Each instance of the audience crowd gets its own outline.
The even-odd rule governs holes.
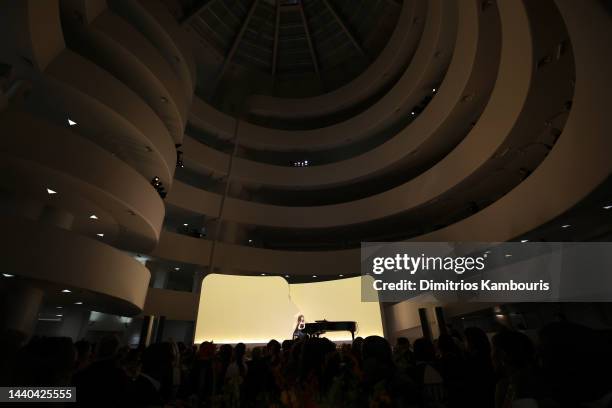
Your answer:
[[[17,333],[4,333],[0,340],[0,386],[76,386],[77,403],[70,406],[139,407],[280,407],[296,408],[327,407],[419,407],[430,408],[591,407],[595,408],[612,407],[612,348],[609,334],[570,323],[553,323],[542,329],[534,339],[519,331],[503,330],[490,337],[478,328],[468,328],[462,333],[442,334],[433,342],[423,337],[411,344],[407,338],[398,338],[394,348],[382,337],[357,338],[350,344],[337,345],[326,338],[309,338],[279,342],[272,340],[264,347],[246,348],[244,344],[218,346],[209,342],[194,346],[171,342],[156,343],[142,349],[131,349],[121,345],[115,336],[104,337],[95,345],[83,340],[74,343],[68,338],[33,338],[23,346]]]

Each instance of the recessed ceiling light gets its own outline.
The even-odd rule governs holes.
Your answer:
[[[567,228],[571,226],[570,224],[566,224],[561,226],[563,227],[561,228]]]
[[[265,273],[261,273],[261,276],[265,276],[266,274]]]
[[[60,314],[56,314],[56,317],[61,317],[64,315]]]
[[[340,273],[339,277],[343,277],[345,275],[341,274]]]
[[[607,205],[603,207],[603,209],[608,210],[612,209],[612,205]]]
[[[183,226],[188,226],[188,223],[184,223]]]
[[[10,277],[14,277],[14,275],[12,274],[3,273],[2,275],[5,277],[10,278]]]
[[[289,278],[289,275],[285,275],[286,278]]]
[[[56,309],[61,309],[64,307],[61,306],[57,306]]]
[[[505,254],[506,259],[507,258],[512,257],[512,254]]]
[[[81,305],[84,303],[80,301],[73,303],[76,305]]]
[[[60,292],[65,293],[70,293],[72,292],[68,289],[64,289]]]
[[[93,214],[88,218],[96,220],[99,218],[94,214]]]
[[[67,120],[69,126],[73,126],[77,125],[77,122],[74,121],[69,118]]]
[[[48,194],[50,195],[57,194],[57,192],[51,189],[48,188],[46,189]]]
[[[414,117],[415,113],[414,110],[413,112],[412,110],[411,115],[413,115]]]
[[[313,278],[317,278],[317,275],[312,275]]]
[[[102,233],[97,233],[96,235],[99,237],[104,237],[104,234]]]
[[[525,243],[529,241],[528,239],[524,239],[519,242],[524,243]]]
[[[180,267],[175,267],[174,269],[175,271],[179,271],[180,269]]]
[[[433,88],[432,91],[435,92],[438,90],[435,88]]]

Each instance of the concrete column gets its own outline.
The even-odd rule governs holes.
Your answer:
[[[428,317],[426,308],[419,308],[419,315],[422,331],[423,337],[425,338],[433,341],[431,326]]]
[[[155,332],[155,342],[158,343],[162,342],[163,340],[164,329],[165,327],[166,316],[160,316],[158,319],[158,323]]]
[[[159,269],[158,267],[153,276],[154,281],[153,283],[153,287],[156,288],[165,288],[168,278],[168,271],[160,268]]]
[[[154,288],[161,288],[161,289],[165,288],[168,278],[168,267],[164,265],[154,264],[156,263],[147,262],[146,265],[149,270],[151,274],[151,282],[150,286]]]
[[[5,283],[0,287],[0,331],[7,330],[14,330],[22,333],[28,338],[33,334],[38,318],[39,309],[43,299],[43,290],[17,282],[11,282]]]
[[[448,334],[447,324],[446,324],[443,307],[439,306],[435,306],[435,314],[438,325],[439,334]]]
[[[193,278],[193,282],[192,293],[200,293],[201,289],[202,282],[204,277],[204,271],[199,270],[195,270]]]
[[[152,335],[153,328],[153,324],[155,319],[154,316],[148,315],[143,317],[140,336],[139,341],[139,348],[146,348],[150,344]]]

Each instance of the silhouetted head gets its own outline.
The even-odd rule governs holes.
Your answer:
[[[475,327],[468,327],[464,332],[466,344],[466,348],[469,354],[489,357],[491,353],[491,348],[489,340],[486,334],[482,329]]]
[[[326,338],[320,338],[315,337],[306,339],[302,344],[300,360],[300,377],[303,379],[309,378],[312,374],[318,378],[321,378],[324,362],[328,353],[335,351],[335,345]]]
[[[244,343],[239,343],[234,347],[234,352],[235,360],[239,362],[243,362],[242,361],[246,352],[246,347]]]
[[[104,335],[98,344],[96,354],[96,358],[99,360],[113,358],[115,357],[119,349],[120,342],[116,335]]]
[[[414,357],[416,361],[424,361],[426,362],[435,360],[435,349],[433,344],[430,339],[424,338],[418,338],[414,343],[413,347]]]
[[[460,354],[461,351],[454,338],[450,335],[446,334],[443,334],[439,336],[437,345],[441,355],[447,355],[454,354],[456,355]]]
[[[610,368],[612,364],[612,342],[604,337],[602,333],[578,324],[566,322],[556,322],[545,326],[539,333],[539,354],[542,368],[543,378],[548,380],[552,395],[555,400],[571,405],[577,406],[584,402],[597,401],[612,390],[612,372]]]
[[[172,369],[172,364],[174,358],[171,345],[166,342],[158,343],[152,344],[148,347],[145,350],[142,354],[142,371],[147,374],[160,381],[167,376]]]
[[[47,338],[33,338],[25,347],[21,349],[17,358],[18,363],[15,368],[14,383],[23,386],[54,386],[69,385],[76,355],[71,339],[66,337],[49,337]]]
[[[364,340],[361,348],[361,352],[363,360],[370,359],[370,358],[375,359],[385,364],[390,364],[392,361],[392,357],[391,348],[387,340],[382,337],[378,336],[369,336]]]
[[[408,338],[404,337],[398,337],[396,341],[396,347],[399,349],[405,349],[410,348],[410,342]]]
[[[213,358],[216,351],[216,346],[214,343],[205,341],[207,342],[202,343],[198,349],[197,354],[198,359],[203,360],[209,360]]]
[[[233,350],[232,346],[228,344],[225,344],[219,347],[219,359],[224,363],[230,363],[233,351]]]
[[[353,341],[351,347],[351,351],[354,356],[359,359],[361,359],[362,346],[364,341],[365,340],[361,337],[356,337]]]
[[[142,368],[141,351],[137,349],[131,349],[122,361],[121,364],[127,376],[132,379],[136,379],[140,373]]]
[[[281,343],[281,347],[284,353],[285,352],[289,352],[291,349],[294,342],[293,340],[287,340],[289,339],[285,340]]]
[[[507,330],[503,330],[493,336],[492,340],[493,350],[492,355],[494,364],[497,369],[504,369],[515,370],[525,368],[533,365],[535,361],[535,350],[532,342],[526,335],[517,331]]]
[[[281,344],[276,340],[273,339],[268,342],[266,347],[268,355],[273,356],[278,356],[280,353],[281,348]]]
[[[253,361],[256,361],[261,359],[262,357],[262,351],[261,347],[254,347],[251,352],[251,357]]]

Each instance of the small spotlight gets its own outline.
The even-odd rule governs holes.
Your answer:
[[[286,278],[289,278],[289,275],[285,275]]]
[[[524,239],[519,242],[524,243],[525,243],[529,241],[528,239]]]
[[[432,91],[433,92],[435,93],[437,90],[436,88],[433,88]]]
[[[512,254],[505,254],[505,257],[508,258],[512,257]]]
[[[562,228],[568,228],[572,225],[568,224],[564,224],[566,225],[562,225]]]
[[[63,307],[61,306],[57,306],[56,309],[63,309]]]
[[[99,237],[104,237],[104,234],[102,233],[97,233],[96,235]]]
[[[313,278],[317,278],[317,275],[312,275]]]
[[[61,314],[56,314],[56,317],[63,317],[63,315]]]
[[[505,316],[502,314],[496,314],[495,316],[498,318],[502,318]]]
[[[261,273],[261,276],[266,276],[266,274],[265,273]]]
[[[71,290],[67,289],[64,289],[60,292],[65,293],[71,293]]]
[[[175,271],[179,271],[180,269],[180,267],[175,267],[174,269]]]
[[[416,114],[413,110],[411,113],[412,117],[413,116]]]
[[[99,218],[94,214],[93,214],[88,218],[96,220]]]
[[[341,274],[340,273],[339,277],[343,277],[345,275]]]
[[[69,126],[71,127],[77,125],[77,122],[74,121],[69,118],[67,120]]]
[[[48,194],[50,195],[57,194],[57,192],[51,189],[48,188],[46,189]]]
[[[80,301],[73,303],[76,305],[81,305],[84,303]]]
[[[188,223],[184,223],[183,226],[187,227],[188,225]]]
[[[3,273],[2,275],[7,278],[10,278],[15,276],[12,274]]]
[[[612,209],[612,205],[607,205],[603,207],[604,210],[608,210]]]

